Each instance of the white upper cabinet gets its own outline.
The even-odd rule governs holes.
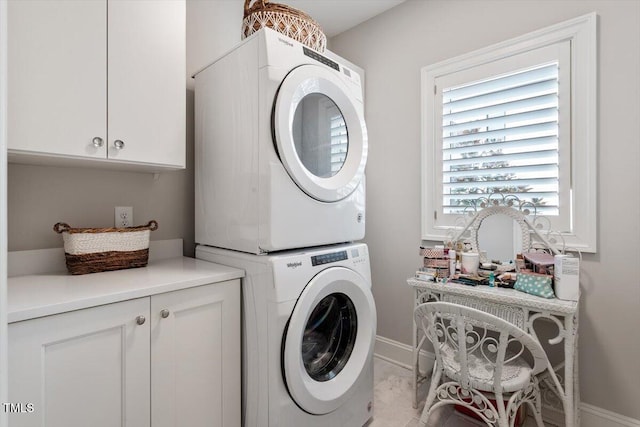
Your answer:
[[[9,2],[9,63],[8,140],[10,161],[33,163],[56,164],[84,163],[96,160],[115,168],[125,165],[135,169],[180,169],[185,167],[186,71],[185,58],[185,1],[91,1],[37,0]]]
[[[185,110],[186,106],[185,19],[185,3],[181,1],[108,1],[108,116],[108,157],[119,160],[171,165],[185,167]],[[117,141],[121,141],[125,145],[119,150]]]
[[[107,118],[107,59],[106,55],[107,37],[106,1],[45,1],[8,1],[9,34],[8,41],[8,147],[10,151],[17,151],[97,158],[106,158]],[[93,146],[93,138],[100,138],[105,141],[101,147]]]

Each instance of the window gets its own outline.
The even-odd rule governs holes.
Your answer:
[[[461,207],[467,206],[472,198],[497,193],[515,195],[536,205],[544,214],[557,216],[559,203],[558,142],[558,61],[463,86],[442,88],[442,140],[443,214],[463,213]]]
[[[442,240],[466,207],[480,197],[497,197],[508,194],[535,204],[538,212],[550,218],[552,229],[562,232],[568,246],[585,252],[596,252],[596,181],[595,177],[596,111],[595,97],[596,93],[596,15],[592,14],[551,27],[469,54],[426,67],[422,71],[423,109],[423,240]]]
[[[337,105],[326,95],[318,93],[312,93],[304,96],[296,108],[292,128],[296,152],[304,167],[315,176],[323,178],[329,178],[335,176],[341,169],[345,162],[348,148],[348,135],[345,120]]]
[[[337,114],[332,115],[330,119],[331,123],[331,172],[335,175],[342,167],[345,161],[348,149],[348,137],[346,125],[344,118],[338,109]]]

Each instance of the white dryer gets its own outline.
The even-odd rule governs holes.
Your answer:
[[[246,39],[237,47],[195,75],[195,239],[197,243],[253,253],[261,253],[359,240],[365,233],[365,192],[364,173],[367,156],[367,134],[363,111],[363,92],[359,73],[330,51],[322,55],[273,30],[264,29]]]
[[[246,273],[243,283],[243,426],[248,427],[361,427],[372,417],[373,389],[373,351],[376,329],[376,310],[370,287],[370,270],[367,247],[363,244],[345,244],[294,252],[287,251],[274,255],[255,255],[198,245],[196,252],[197,258],[244,269]]]

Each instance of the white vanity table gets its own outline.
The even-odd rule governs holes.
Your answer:
[[[63,249],[49,249],[10,254],[11,267],[18,274],[8,278],[9,401],[20,403],[26,411],[8,414],[12,426],[109,426],[121,424],[160,427],[177,427],[183,424],[239,427],[241,422],[240,365],[240,281],[245,271],[182,256],[182,241],[177,241],[176,252],[163,259],[153,258],[158,252],[152,242],[149,266],[141,268],[73,276],[62,270],[49,271],[41,265],[48,258],[64,264]]]
[[[562,300],[557,298],[545,298],[528,294],[514,289],[484,286],[470,286],[449,281],[444,283],[411,278],[406,281],[414,289],[414,307],[429,301],[440,301],[458,304],[484,311],[509,321],[538,339],[541,323],[551,323],[555,337],[548,339],[550,345],[563,344],[562,360],[546,372],[541,387],[545,409],[550,407],[558,418],[563,415],[566,427],[576,427],[580,426],[579,411],[580,401],[578,367],[578,313],[579,301]],[[486,218],[501,216],[512,219],[515,229],[520,229],[521,233],[515,233],[517,238],[511,250],[513,254],[526,252],[542,247],[548,252],[558,254],[557,242],[553,236],[559,234],[542,228],[538,219],[546,220],[535,215],[535,208],[519,201],[517,197],[507,196],[497,200],[479,198],[478,209],[473,206],[473,212],[464,216],[455,236],[451,237],[450,243],[466,242],[472,251],[482,253],[488,238],[486,234],[479,240],[481,226]],[[430,374],[419,371],[419,355],[427,338],[414,322],[413,331],[413,406],[417,408],[417,391]],[[546,413],[543,408],[543,417],[548,418]]]
[[[564,362],[553,367],[554,371],[559,372],[564,379],[560,387],[549,378],[546,383],[552,391],[559,390],[557,395],[560,409],[564,406],[565,426],[579,426],[579,413],[578,354],[577,350],[578,336],[578,302],[542,298],[511,289],[480,286],[476,287],[453,283],[440,283],[410,279],[406,282],[414,289],[415,306],[431,300],[435,300],[459,304],[485,311],[502,318],[535,335],[536,321],[546,319],[556,324],[558,329],[558,335],[549,341],[552,345],[564,341]],[[417,389],[428,378],[428,374],[421,373],[418,366],[419,353],[425,343],[425,338],[414,322],[413,333],[413,405],[417,408]]]

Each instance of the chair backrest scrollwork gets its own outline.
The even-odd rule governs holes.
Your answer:
[[[531,375],[536,375],[544,371],[549,365],[546,354],[539,342],[532,336],[516,326],[500,318],[485,312],[468,307],[444,302],[428,302],[415,307],[414,316],[417,325],[422,329],[433,344],[437,361],[440,366],[456,366],[455,380],[464,388],[484,388],[477,384],[478,366],[486,377],[484,383],[492,383],[493,391],[503,391],[503,386],[501,380],[504,366],[528,353],[531,360]],[[475,376],[470,376],[471,366],[475,367]]]

